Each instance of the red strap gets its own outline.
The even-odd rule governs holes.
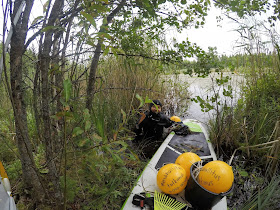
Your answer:
[[[141,208],[144,207],[144,200],[140,200],[140,206]]]

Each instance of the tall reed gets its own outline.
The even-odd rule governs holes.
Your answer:
[[[242,68],[242,73],[246,79],[244,84],[241,88],[240,98],[232,113],[228,113],[231,118],[231,124],[224,124],[224,129],[228,134],[223,137],[225,141],[219,143],[230,143],[231,146],[240,147],[238,146],[254,145],[268,142],[272,134],[276,124],[280,117],[280,102],[279,98],[280,82],[279,52],[277,49],[277,44],[274,40],[278,40],[277,34],[267,33],[271,35],[271,40],[270,44],[274,44],[274,51],[268,52],[267,42],[262,42],[257,26],[251,27],[242,26],[242,31],[243,45],[247,53],[239,58],[249,60]],[[229,139],[225,136],[230,136],[230,139]],[[240,70],[236,69],[237,73]],[[248,151],[245,153],[249,154]]]
[[[145,98],[147,96],[151,99],[156,99],[163,100],[166,91],[160,77],[161,73],[160,67],[160,63],[156,61],[144,59],[140,57],[131,59],[122,57],[117,58],[108,56],[99,66],[98,81],[96,85],[96,92],[94,102],[94,109],[97,113],[97,109],[101,103],[104,114],[102,117],[106,123],[106,130],[109,132],[116,129],[122,118],[121,115],[121,110],[129,114],[136,114],[131,112],[139,107],[140,102],[135,97],[137,94]]]
[[[243,210],[262,209],[273,209],[277,208],[278,205],[279,208],[279,203],[277,204],[277,203],[279,200],[280,192],[280,188],[278,187],[280,182],[280,178],[279,176],[275,176],[272,180],[267,186],[260,190],[256,193],[245,203],[241,206],[240,206],[237,208]]]
[[[137,157],[134,152],[130,147],[128,143],[133,137],[129,131],[128,121],[131,117],[131,122],[136,119],[138,109],[140,103],[136,98],[136,94],[153,99],[155,98],[163,100],[165,93],[164,85],[160,77],[161,75],[160,64],[156,61],[146,60],[142,58],[136,58],[132,59],[121,57],[117,58],[108,56],[99,65],[92,112],[84,108],[81,97],[75,94],[73,100],[69,100],[71,104],[71,120],[69,120],[67,130],[69,141],[67,148],[67,174],[73,174],[65,179],[61,184],[65,184],[70,202],[78,201],[89,209],[120,209],[141,170],[143,169],[144,165]],[[80,90],[83,93],[83,83]],[[135,122],[130,124],[134,126]]]
[[[220,154],[224,159],[228,159],[229,155],[233,153],[230,160],[233,164],[236,180],[235,182],[238,187],[235,191],[237,199],[237,203],[247,200],[246,204],[237,206],[238,209],[275,209],[280,208],[278,204],[273,202],[275,198],[279,200],[279,191],[276,185],[279,185],[279,176],[274,181],[274,176],[279,173],[279,157],[280,153],[279,142],[280,136],[279,129],[280,107],[279,93],[280,87],[280,69],[279,62],[280,55],[277,49],[277,44],[274,43],[274,51],[268,52],[265,43],[261,41],[260,36],[255,40],[259,41],[255,43],[252,37],[257,37],[256,31],[249,31],[255,29],[255,27],[248,27],[248,36],[244,35],[244,43],[247,53],[241,57],[249,61],[241,70],[237,69],[235,71],[242,73],[246,79],[244,84],[241,88],[240,97],[236,105],[232,108],[230,112],[224,111],[221,120],[216,118],[212,121],[211,128],[210,137],[222,151]],[[251,199],[247,196],[259,190]],[[279,38],[272,37],[272,43]],[[261,184],[257,180],[264,180]],[[257,178],[255,175],[259,171]],[[236,153],[237,149],[240,152]],[[272,180],[269,185],[269,180]]]

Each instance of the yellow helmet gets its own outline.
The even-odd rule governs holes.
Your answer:
[[[175,122],[181,122],[181,121],[180,117],[176,116],[172,116],[171,118],[170,116],[170,120],[171,120]]]

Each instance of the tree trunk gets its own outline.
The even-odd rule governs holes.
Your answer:
[[[54,115],[59,112],[63,111],[63,106],[60,100],[61,98],[61,93],[63,89],[63,72],[62,67],[60,70],[59,68],[60,62],[61,60],[58,55],[59,55],[60,45],[61,45],[60,40],[61,39],[60,34],[56,34],[58,35],[55,35],[57,40],[54,42],[52,56],[53,57],[51,66],[56,69],[54,72],[53,84],[54,83],[56,87],[53,91],[53,98],[55,98],[55,106],[52,111],[52,115]],[[58,119],[60,120],[54,120],[53,124],[55,125],[53,131],[53,136],[54,142],[52,143],[56,143],[53,146],[55,154],[60,154],[62,150],[63,146],[63,136],[61,131],[63,130],[63,119]],[[55,159],[58,167],[60,164],[60,158]]]
[[[51,59],[50,55],[51,49],[53,45],[53,41],[52,39],[54,34],[54,30],[48,30],[45,34],[42,50],[39,59],[39,65],[41,76],[41,81],[42,99],[41,108],[43,127],[43,139],[45,144],[46,152],[46,156],[47,166],[49,170],[49,174],[48,174],[54,188],[54,198],[58,206],[63,206],[63,199],[60,186],[59,177],[59,171],[55,162],[55,160],[60,155],[55,153],[55,142],[52,135],[54,127],[52,126],[51,121],[50,114],[51,116],[50,106],[51,88],[49,78],[49,70]],[[63,9],[64,0],[56,0],[52,8],[48,21],[47,26],[54,26],[57,20]]]
[[[26,188],[31,188],[32,193],[31,195],[37,202],[41,202],[45,196],[44,189],[40,180],[40,176],[37,170],[34,160],[32,152],[32,145],[29,136],[27,122],[27,117],[26,108],[24,100],[24,85],[22,75],[22,67],[23,69],[22,59],[24,52],[24,46],[26,38],[28,27],[28,22],[30,14],[31,9],[33,5],[33,0],[26,0],[26,6],[22,15],[16,26],[13,26],[13,33],[11,41],[10,58],[11,62],[10,64],[11,72],[10,70],[11,92],[12,92],[11,99],[13,105],[15,121],[16,135],[17,143],[19,151],[22,166],[23,178]],[[14,15],[17,11],[20,4],[21,4],[21,0],[16,0],[14,4],[14,9],[12,19],[13,21]]]
[[[100,58],[101,52],[101,48],[103,43],[103,39],[101,37],[98,41],[94,54],[91,64],[90,69],[88,84],[87,89],[87,95],[86,106],[91,112],[95,88],[94,89],[96,78],[96,72],[98,67],[98,63]],[[122,0],[119,4],[107,17],[107,24],[101,26],[99,32],[105,32],[105,26],[106,26],[111,23],[116,14],[122,9],[126,1],[124,0]]]
[[[74,17],[73,13],[67,22],[68,22],[67,30],[66,31],[65,38],[64,42],[63,42],[63,34],[58,34],[56,38],[60,38],[60,41],[56,43],[58,43],[57,47],[54,47],[53,52],[54,64],[57,65],[61,64],[60,66],[60,70],[56,71],[54,75],[55,79],[54,83],[57,88],[55,90],[56,105],[56,109],[55,112],[57,113],[62,111],[63,109],[63,105],[61,102],[61,95],[63,87],[63,76],[66,71],[65,64],[66,66],[66,51],[68,44],[70,36],[71,29]],[[64,120],[62,119],[58,119],[60,120],[56,120],[56,128],[55,132],[56,132],[55,136],[57,136],[56,140],[55,153],[58,154],[62,151],[64,143],[63,135],[59,135],[63,129],[64,124]],[[80,0],[76,0],[73,7],[73,10],[76,10],[80,2]],[[61,41],[63,43],[63,47],[61,51],[61,58],[59,58],[58,54],[60,50],[59,46],[61,46]],[[60,164],[60,159],[58,160],[59,164]],[[58,89],[59,91],[56,90]]]
[[[36,124],[36,129],[38,137],[37,145],[42,142],[41,124],[40,115],[39,107],[38,102],[38,98],[40,94],[40,88],[39,84],[40,77],[39,79],[40,73],[38,68],[38,64],[36,67],[35,77],[34,75],[34,80],[33,85],[34,83],[33,92],[33,99],[32,103],[33,107],[35,120]]]
[[[36,125],[38,136],[40,140],[41,143],[43,139],[42,125],[41,116],[41,111],[39,107],[42,107],[40,99],[39,99],[41,94],[40,71],[40,67],[39,62],[37,62],[35,75],[34,78],[33,100],[34,116],[35,114]],[[39,42],[38,57],[39,58],[40,58],[42,53],[43,43],[44,34],[42,32],[40,38]],[[45,14],[45,18],[42,25],[42,28],[46,27],[47,17],[49,13],[51,4],[51,1],[49,1],[48,4]]]

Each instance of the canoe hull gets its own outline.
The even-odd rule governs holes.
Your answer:
[[[142,173],[138,178],[137,182],[123,206],[122,209],[127,210],[139,209],[139,207],[132,204],[132,200],[134,195],[143,192],[152,193],[156,191],[161,192],[157,185],[157,181],[156,179],[158,170],[164,165],[170,163],[175,163],[176,158],[182,153],[191,151],[199,155],[202,160],[212,161],[213,160],[217,160],[217,158],[212,145],[209,139],[208,134],[202,124],[195,120],[188,119],[184,121],[184,124],[188,125],[192,132],[193,133],[185,136],[179,136],[173,133],[169,134],[168,136],[146,166]],[[216,205],[212,207],[212,210],[227,210],[226,197],[225,197],[216,204]],[[176,195],[172,195],[179,201],[184,203],[188,203],[185,199],[185,189],[182,192]]]

